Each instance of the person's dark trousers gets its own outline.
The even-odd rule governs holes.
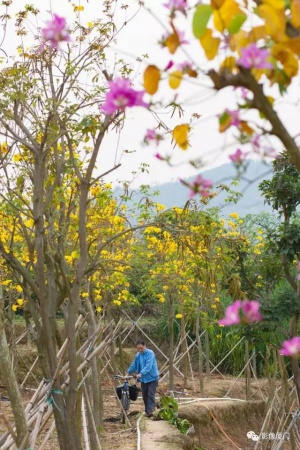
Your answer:
[[[155,408],[155,397],[156,389],[158,385],[158,380],[157,380],[146,383],[141,383],[142,393],[143,399],[145,406],[145,410],[146,414],[153,412]]]

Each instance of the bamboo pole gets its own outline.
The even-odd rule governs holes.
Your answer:
[[[58,362],[56,371],[53,378],[49,384],[43,379],[25,409],[28,426],[32,426],[35,421],[37,421],[35,425],[33,436],[30,438],[34,440],[46,423],[53,412],[51,408],[48,410],[43,419],[39,414],[45,406],[45,399],[46,395],[51,389],[58,375],[67,375],[68,371],[68,363],[61,369],[60,369],[64,356],[66,350],[68,346],[68,339],[66,339],[57,355],[59,360]],[[88,365],[91,359],[103,354],[106,350],[112,339],[114,339],[119,331],[122,321],[120,320],[114,329],[112,334],[107,336],[91,353],[87,352],[87,356],[83,362],[77,369],[78,374]],[[1,438],[1,450],[7,450],[14,446],[14,440],[10,437],[10,433],[6,432]],[[76,323],[77,327],[82,326],[84,321],[83,318],[79,317]],[[93,341],[89,341],[85,346],[82,346],[81,350],[86,350]],[[68,382],[64,382],[61,387],[61,391],[65,389]],[[100,326],[94,337],[96,339],[100,329]],[[131,428],[131,425],[127,417],[128,422]],[[107,330],[106,326],[103,330]]]
[[[93,418],[93,414],[91,405],[88,393],[85,382],[83,385],[85,398],[86,400],[87,408],[89,412],[89,415],[91,419],[91,423],[96,440],[97,446],[97,450],[102,450],[102,449],[99,437],[94,419]]]
[[[44,450],[45,446],[50,438],[55,428],[55,420],[53,420],[51,425],[41,445],[39,449],[40,450]]]
[[[32,433],[30,440],[30,447],[33,448],[35,447],[36,440],[38,436],[40,429],[41,424],[45,406],[45,404],[44,404],[40,406],[39,411],[36,422],[35,427]]]
[[[22,390],[25,383],[33,370],[35,366],[38,361],[39,357],[37,356],[30,369],[27,373],[21,385],[20,386],[20,390]],[[35,378],[34,376],[35,380],[37,380],[36,377]]]
[[[81,407],[82,417],[83,435],[83,441],[85,450],[90,450],[89,439],[87,427],[87,422],[85,408],[85,404],[84,397],[82,394],[82,400]]]
[[[17,437],[14,430],[6,416],[2,413],[0,416],[3,420],[8,430],[8,431],[12,438],[15,444],[17,445]]]

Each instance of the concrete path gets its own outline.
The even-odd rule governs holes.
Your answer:
[[[170,424],[162,420],[158,421],[154,421],[150,419],[145,418],[142,424],[141,429],[141,450],[170,450],[170,442],[164,441],[167,435],[170,436],[177,432],[176,428]],[[182,450],[182,447],[172,443],[171,446],[172,450]]]

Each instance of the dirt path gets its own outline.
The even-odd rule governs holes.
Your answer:
[[[155,421],[145,418],[141,426],[141,450],[170,450],[170,442],[166,442],[165,439],[167,435],[169,436],[174,434],[174,427],[168,423],[164,421]],[[172,443],[172,450],[182,450],[182,447]]]

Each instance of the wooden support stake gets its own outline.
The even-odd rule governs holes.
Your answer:
[[[13,428],[5,415],[2,413],[0,417],[2,418],[12,438],[16,445],[17,445],[17,438]]]
[[[50,427],[50,428],[47,433],[39,449],[40,450],[44,450],[45,446],[47,443],[53,432],[55,428],[55,422],[54,419]]]

